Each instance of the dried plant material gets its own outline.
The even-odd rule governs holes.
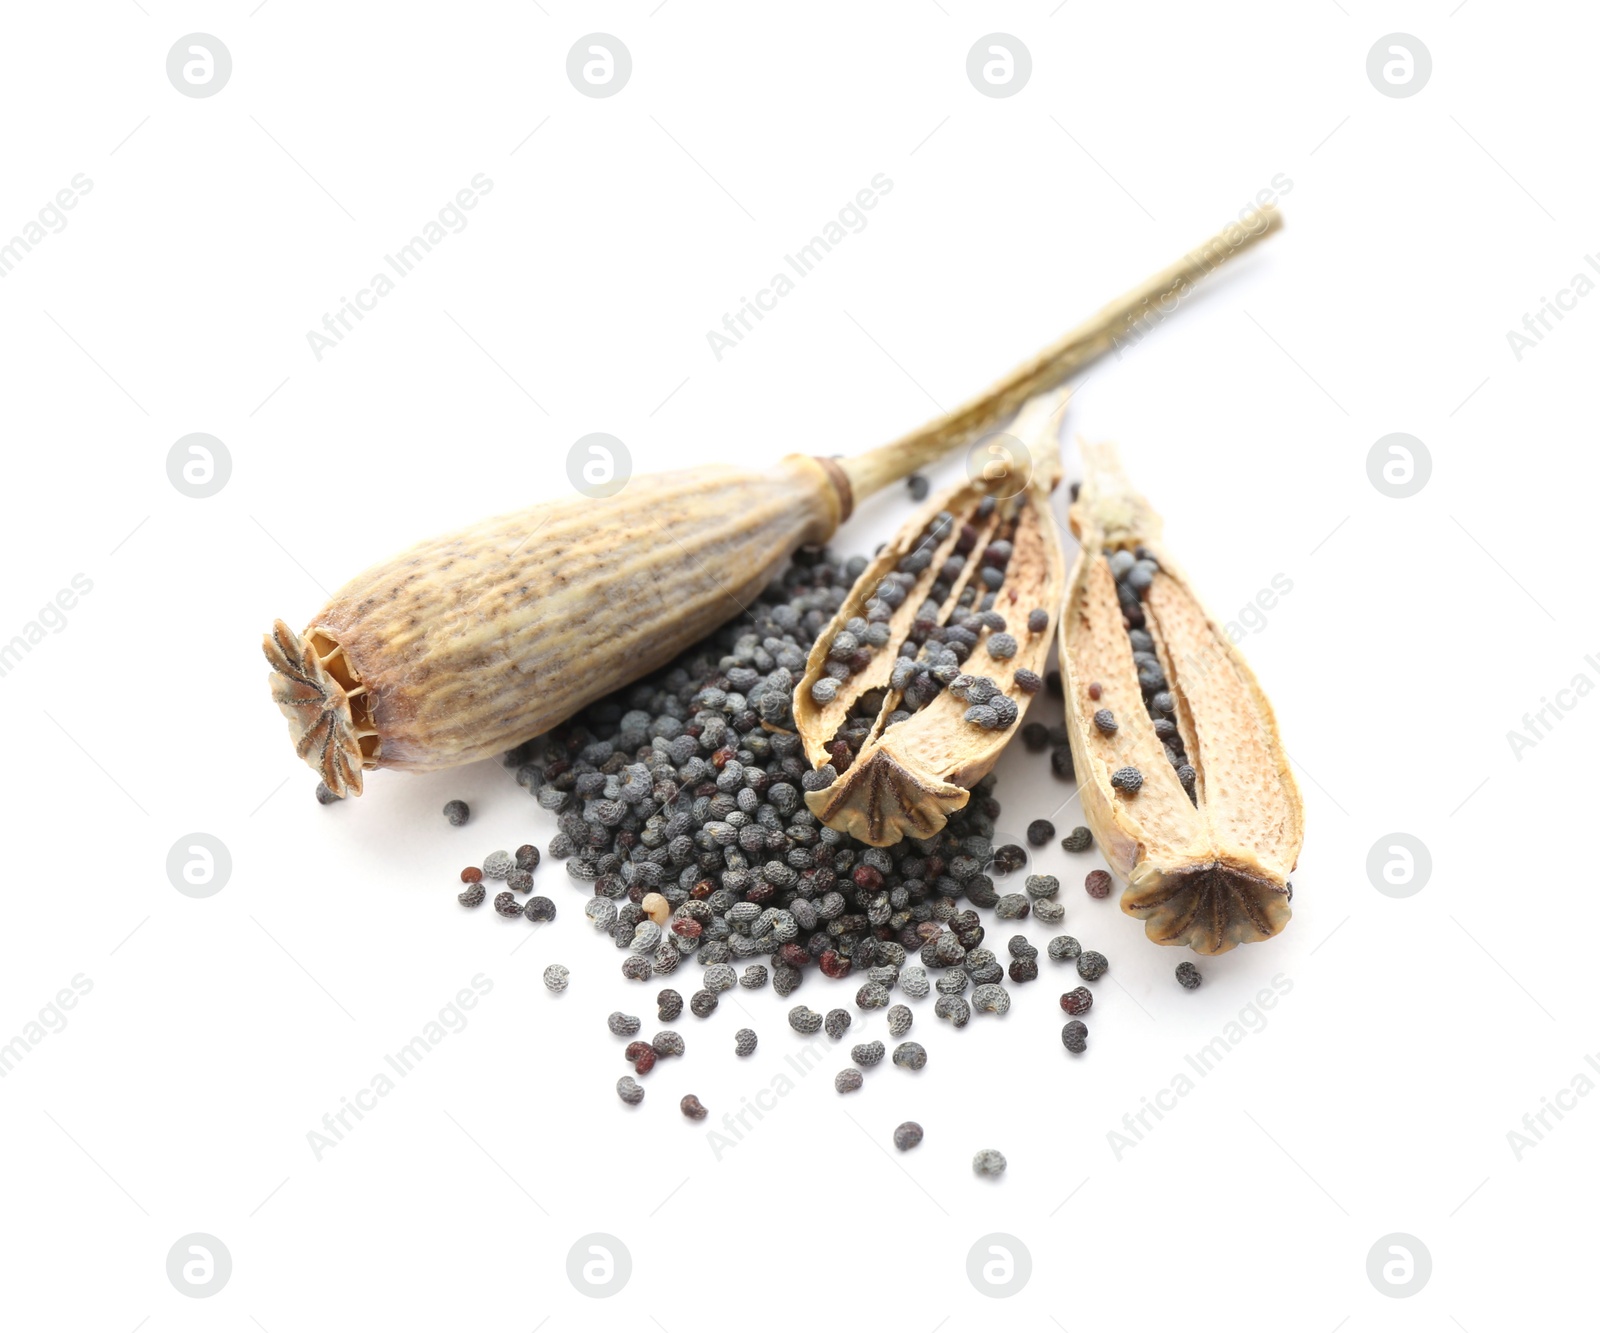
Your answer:
[[[875,557],[813,649],[792,705],[796,724],[821,786],[806,793],[807,804],[825,823],[876,847],[934,835],[969,798],[969,788],[991,770],[1038,690],[1065,584],[1065,564],[1048,496],[1061,475],[1056,435],[1064,400],[1040,399],[1024,408],[1014,431],[1034,448],[1028,475],[1019,475],[1016,463],[987,470],[931,499]]]
[[[1061,658],[1071,744],[1086,819],[1109,863],[1128,881],[1121,900],[1124,911],[1145,921],[1148,938],[1210,955],[1277,934],[1291,917],[1287,885],[1303,840],[1303,808],[1269,702],[1236,647],[1200,602],[1161,544],[1161,520],[1126,479],[1112,445],[1084,445],[1086,474],[1069,517],[1081,543],[1061,624]]]
[[[766,474],[719,466],[633,479],[615,496],[541,503],[420,544],[346,583],[298,635],[281,620],[264,640],[274,699],[289,722],[291,741],[335,797],[361,793],[364,772],[381,767],[424,772],[485,758],[544,732],[596,699],[655,669],[739,611],[765,587],[801,544],[826,542],[859,500],[972,439],[1119,342],[1132,340],[1200,277],[1281,225],[1276,210],[1267,209],[1257,230],[1233,225],[1101,311],[977,399],[889,445],[840,460],[791,455]]]

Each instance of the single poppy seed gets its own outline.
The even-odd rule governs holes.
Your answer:
[[[1175,970],[1175,976],[1180,985],[1185,989],[1193,990],[1199,987],[1202,979],[1201,974],[1193,962],[1185,961],[1178,964]]]
[[[644,1098],[645,1092],[644,1088],[631,1076],[624,1076],[617,1081],[616,1088],[619,1097],[626,1105],[639,1105]]]
[[[758,1043],[758,1038],[754,1030],[747,1028],[741,1028],[735,1034],[735,1052],[738,1057],[747,1057],[756,1050]]]
[[[1126,766],[1116,770],[1111,776],[1110,781],[1112,786],[1131,795],[1137,794],[1143,783],[1143,776],[1138,768],[1131,766]]]
[[[504,917],[510,918],[522,916],[523,908],[511,891],[507,890],[497,894],[493,904],[496,912]]]
[[[465,802],[458,799],[447,801],[442,810],[445,817],[452,826],[461,826],[468,822],[470,813],[469,808]]]
[[[1006,1159],[999,1151],[991,1149],[982,1149],[973,1156],[972,1163],[974,1172],[980,1175],[997,1178],[1005,1172],[1007,1164]]]
[[[1118,723],[1112,710],[1104,708],[1094,712],[1093,720],[1097,728],[1101,733],[1109,735],[1118,731]]]
[[[1110,893],[1113,881],[1111,875],[1103,869],[1096,869],[1088,873],[1085,879],[1085,890],[1091,898],[1100,899],[1106,898]]]
[[[907,1121],[898,1126],[893,1133],[893,1141],[897,1150],[904,1152],[912,1149],[919,1145],[924,1136],[923,1128],[917,1122]]]
[[[683,1096],[680,1102],[680,1109],[685,1117],[696,1121],[705,1119],[708,1113],[706,1109],[695,1094],[690,1093]]]
[[[1076,853],[1088,850],[1093,845],[1093,835],[1086,826],[1077,826],[1062,841],[1063,850]]]
[[[1048,819],[1038,819],[1029,823],[1026,832],[1028,842],[1035,847],[1044,847],[1055,835],[1055,826]]]
[[[1062,1043],[1069,1052],[1079,1054],[1086,1050],[1087,1042],[1087,1027],[1082,1021],[1074,1019],[1063,1026],[1061,1034]]]
[[[1108,968],[1108,961],[1103,954],[1095,951],[1085,951],[1077,958],[1077,971],[1083,979],[1093,981],[1104,975]]]
[[[568,988],[570,975],[568,967],[558,964],[551,964],[545,968],[542,977],[544,985],[551,991],[557,993],[562,992]]]
[[[523,910],[525,916],[530,922],[541,923],[554,920],[556,915],[556,907],[551,899],[541,896],[530,897],[525,905]]]
[[[903,1042],[895,1048],[891,1058],[895,1066],[914,1071],[918,1071],[925,1067],[927,1060],[927,1052],[918,1042]]]
[[[1086,987],[1081,986],[1060,995],[1060,1006],[1067,1014],[1075,1016],[1088,1012],[1092,1006],[1093,1000],[1092,992]]]
[[[481,883],[472,883],[458,895],[458,900],[463,906],[474,908],[480,905],[486,897],[486,891]]]

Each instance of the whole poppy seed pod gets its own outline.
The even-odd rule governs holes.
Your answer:
[[[1083,444],[1085,477],[1069,517],[1081,544],[1061,621],[1060,648],[1071,748],[1086,820],[1109,864],[1128,881],[1121,900],[1123,911],[1144,920],[1148,938],[1212,955],[1278,934],[1291,915],[1286,885],[1304,839],[1303,807],[1271,706],[1234,642],[1206,611],[1161,544],[1162,520],[1126,478],[1112,445]],[[1109,557],[1135,553],[1154,566],[1138,609],[1166,688],[1145,691],[1127,618]],[[1168,704],[1187,760],[1177,765],[1157,731],[1149,709]],[[1094,724],[1098,703],[1114,711],[1120,725],[1110,733]]]
[[[716,466],[635,478],[614,496],[539,503],[419,544],[347,582],[298,634],[280,619],[263,641],[274,701],[288,721],[292,744],[335,796],[362,793],[364,772],[378,767],[427,772],[489,757],[545,732],[586,705],[659,667],[755,599],[801,544],[826,542],[858,501],[972,439],[1140,328],[1154,304],[1182,298],[1190,284],[1281,225],[1276,210],[1266,209],[1259,229],[1231,226],[1105,308],[978,398],[894,443],[842,461],[791,454],[768,473]]]

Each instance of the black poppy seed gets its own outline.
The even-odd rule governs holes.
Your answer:
[[[852,1046],[851,1058],[854,1063],[863,1068],[869,1068],[881,1063],[886,1053],[885,1044],[878,1039]]]
[[[888,1010],[887,1017],[888,1028],[891,1036],[900,1037],[910,1030],[913,1024],[913,1013],[906,1005],[895,1005]]]
[[[1202,979],[1201,974],[1195,964],[1189,961],[1185,961],[1178,964],[1175,970],[1175,976],[1180,985],[1185,989],[1192,990],[1199,987]]]
[[[1131,796],[1137,794],[1143,783],[1143,776],[1138,768],[1131,766],[1125,766],[1118,769],[1111,775],[1110,782],[1113,787],[1123,791]]]
[[[1041,608],[1037,608],[1030,611],[1027,620],[1028,629],[1033,633],[1043,633],[1049,626],[1049,615],[1047,611]]]
[[[858,989],[855,998],[856,1006],[864,1011],[887,1007],[889,1000],[889,993],[886,987],[878,983],[870,982]]]
[[[644,1098],[645,1090],[632,1076],[624,1076],[616,1082],[617,1094],[624,1103],[631,1106],[640,1104]]]
[[[1016,958],[1010,963],[1007,970],[1010,979],[1013,983],[1022,984],[1036,979],[1039,974],[1038,964],[1033,958]]]
[[[683,1056],[686,1048],[685,1042],[681,1035],[669,1029],[657,1033],[650,1043],[651,1047],[660,1058]]]
[[[752,1029],[742,1028],[735,1032],[735,1054],[740,1057],[747,1057],[756,1050],[758,1043],[757,1035]]]
[[[1004,875],[1025,867],[1029,858],[1021,846],[1014,844],[1007,844],[995,849],[992,855],[991,866],[993,873]]]
[[[458,799],[449,800],[444,806],[442,813],[451,825],[459,827],[467,823],[470,815],[469,808],[465,802]]]
[[[690,1013],[699,1018],[707,1018],[718,1006],[718,996],[710,990],[702,989],[694,993],[689,1002]]]
[[[1019,668],[1013,674],[1013,680],[1017,687],[1030,696],[1038,694],[1043,687],[1043,680],[1037,673],[1025,668]]]
[[[541,923],[554,920],[556,916],[556,907],[551,899],[541,896],[536,896],[528,899],[523,909],[523,913],[530,922]]]
[[[1025,748],[1032,753],[1042,753],[1049,745],[1049,730],[1044,724],[1037,722],[1031,722],[1024,725],[1022,729],[1022,737]]]
[[[913,1121],[906,1121],[895,1128],[892,1138],[894,1145],[898,1151],[908,1151],[919,1145],[924,1136],[924,1131],[920,1124]]]
[[[1077,971],[1083,979],[1093,981],[1104,975],[1110,965],[1104,955],[1094,951],[1084,951],[1077,959]]]
[[[1075,778],[1075,768],[1070,747],[1065,745],[1058,745],[1052,749],[1051,758],[1052,770],[1057,777],[1067,780]]]
[[[1038,950],[1024,935],[1018,934],[1009,938],[1007,946],[1008,952],[1012,958],[1020,958],[1033,959],[1037,958]]]
[[[540,862],[540,853],[538,848],[531,844],[524,844],[518,847],[514,855],[517,867],[522,870],[529,872],[536,870]]]
[[[1015,637],[1008,633],[991,633],[988,638],[986,646],[991,657],[996,659],[1003,660],[1014,657],[1018,649],[1018,645]]]
[[[1096,727],[1101,733],[1108,735],[1115,733],[1118,729],[1118,723],[1113,711],[1108,708],[1103,708],[1096,711],[1093,716],[1093,720]]]
[[[671,1022],[680,1016],[684,1007],[684,1002],[680,993],[672,989],[664,989],[657,995],[658,1015],[658,1020],[662,1022]]]
[[[1042,847],[1049,843],[1055,836],[1055,827],[1052,822],[1046,819],[1038,819],[1029,823],[1026,832],[1028,842],[1035,847]]]
[[[759,964],[753,964],[745,968],[739,979],[739,985],[743,988],[749,990],[761,989],[767,985],[769,977],[768,968]]]
[[[482,883],[473,883],[458,894],[458,902],[467,907],[474,908],[480,905],[486,897],[486,891]]]
[[[1003,1154],[993,1149],[982,1149],[975,1154],[972,1161],[973,1169],[976,1174],[989,1177],[998,1177],[1006,1171],[1007,1162]]]
[[[853,1068],[842,1069],[835,1077],[834,1084],[836,1092],[842,1095],[857,1091],[864,1085],[864,1078],[860,1070]]]
[[[927,1052],[918,1042],[908,1041],[897,1045],[890,1059],[895,1066],[913,1071],[919,1071],[925,1067],[927,1060]]]
[[[1086,987],[1079,986],[1061,995],[1059,1002],[1063,1011],[1070,1015],[1075,1016],[1088,1012],[1094,1002],[1092,992]]]
[[[996,916],[1004,920],[1012,920],[1028,917],[1030,910],[1030,902],[1025,894],[1007,894],[999,897],[994,906]]]
[[[804,1035],[813,1035],[823,1027],[824,1017],[803,1004],[791,1009],[788,1014],[788,1022],[793,1030]]]
[[[1047,947],[1047,952],[1052,961],[1071,961],[1080,957],[1082,950],[1078,940],[1071,936],[1063,935],[1052,938]]]
[[[929,493],[930,483],[924,475],[914,473],[907,478],[907,488],[913,501],[920,502],[926,499]]]
[[[1093,844],[1093,837],[1089,829],[1084,826],[1076,826],[1062,841],[1063,850],[1076,853],[1088,850]]]
[[[1087,1046],[1087,1027],[1081,1020],[1073,1019],[1064,1025],[1061,1032],[1061,1039],[1066,1050],[1074,1054],[1079,1054],[1085,1051]]]
[[[517,901],[512,891],[506,890],[497,894],[493,902],[495,911],[502,916],[509,918],[521,916],[523,911],[522,905]]]
[[[823,1029],[829,1037],[836,1040],[842,1037],[851,1025],[852,1021],[851,1015],[844,1009],[835,1008],[829,1011],[824,1020]]]
[[[517,868],[513,868],[506,877],[507,888],[519,893],[525,893],[531,890],[533,883],[533,878],[530,872]]]

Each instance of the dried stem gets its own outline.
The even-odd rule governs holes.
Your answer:
[[[1120,343],[1139,341],[1147,324],[1158,322],[1200,280],[1230,258],[1283,227],[1281,212],[1271,204],[1259,211],[1254,231],[1236,222],[1100,310],[1049,348],[958,409],[884,446],[838,461],[851,486],[856,501],[912,473],[955,448],[973,441],[1015,412],[1026,400],[1053,386]]]

